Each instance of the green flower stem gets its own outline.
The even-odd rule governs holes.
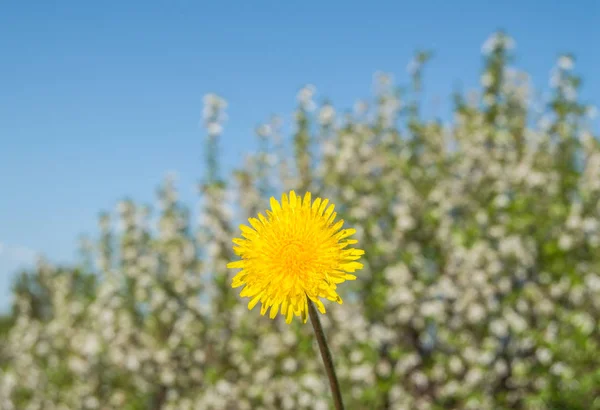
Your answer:
[[[308,306],[309,314],[314,330],[328,378],[336,410],[343,410],[344,407],[338,380],[336,375],[331,353],[327,343],[325,335],[319,317],[318,313],[312,301],[308,299]]]

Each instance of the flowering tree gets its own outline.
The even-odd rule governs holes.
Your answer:
[[[339,118],[329,102],[316,108],[312,86],[300,90],[292,137],[293,155],[289,155],[278,117],[257,129],[261,149],[227,179],[220,176],[216,151],[225,119],[226,101],[211,94],[205,100],[204,119],[208,134],[206,179],[200,185],[201,203],[197,224],[178,198],[173,178],[168,178],[158,192],[158,213],[127,200],[120,203],[115,213],[101,215],[99,237],[84,241],[81,264],[60,268],[44,262],[16,282],[13,315],[2,323],[0,354],[0,401],[3,409],[328,409],[329,393],[309,327],[248,313],[231,284],[235,273],[225,266],[235,259],[230,246],[238,224],[268,207],[268,197],[289,189],[332,198],[339,214],[356,229],[364,267],[340,292],[344,305],[331,305],[323,318],[347,407],[355,409],[581,409],[600,408],[600,148],[589,119],[594,110],[577,100],[578,81],[572,56],[561,56],[551,78],[551,98],[538,108],[526,75],[510,66],[512,39],[498,32],[484,44],[485,63],[479,92],[455,97],[454,119],[447,124],[423,118],[419,106],[423,68],[430,56],[419,52],[411,66],[411,87],[395,88],[389,75],[377,74],[374,103],[357,102],[354,112]]]

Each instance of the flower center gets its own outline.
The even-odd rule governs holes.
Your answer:
[[[284,244],[280,251],[280,259],[288,272],[292,274],[299,274],[306,270],[309,264],[310,259],[310,255],[305,245],[298,241],[292,241]]]

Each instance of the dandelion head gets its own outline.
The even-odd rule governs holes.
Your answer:
[[[270,309],[270,316],[273,320],[278,313],[286,317],[286,322],[290,323],[294,315],[300,317],[306,323],[308,315],[308,299],[314,302],[321,313],[325,313],[325,307],[319,298],[324,298],[341,304],[342,300],[336,291],[337,285],[347,280],[353,280],[357,277],[349,273],[362,268],[362,264],[357,261],[365,251],[347,247],[358,242],[348,238],[355,233],[355,229],[342,229],[344,220],[335,221],[337,215],[332,204],[326,199],[317,198],[313,203],[310,193],[306,193],[303,199],[290,190],[289,196],[284,193],[280,202],[274,198],[270,199],[271,210],[266,210],[266,217],[259,213],[258,218],[249,218],[250,227],[245,225],[240,226],[242,238],[233,238],[235,252],[242,259],[228,264],[228,268],[242,269],[233,279],[232,288],[244,287],[239,296],[251,298],[247,308],[252,309],[260,301],[262,316]]]

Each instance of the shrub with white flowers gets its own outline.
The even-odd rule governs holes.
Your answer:
[[[81,264],[57,267],[43,261],[16,281],[12,315],[0,323],[0,407],[7,410],[112,409],[329,409],[330,394],[309,326],[250,314],[231,286],[231,243],[239,223],[267,207],[269,197],[290,189],[331,198],[343,218],[356,228],[364,263],[357,280],[340,289],[344,305],[329,305],[323,320],[348,409],[600,409],[600,143],[594,134],[593,109],[578,99],[579,81],[572,56],[561,56],[551,74],[551,98],[540,105],[526,75],[511,66],[513,39],[499,32],[485,42],[481,89],[466,96],[457,93],[453,118],[447,123],[423,118],[420,105],[423,70],[430,53],[419,53],[410,65],[411,87],[397,88],[389,74],[377,73],[373,103],[357,102],[354,112],[342,115],[329,102],[317,106],[313,85],[299,91],[291,140],[283,139],[279,117],[257,128],[259,151],[228,177],[220,175],[217,150],[225,119],[226,102],[216,94],[206,96],[203,120],[207,133],[207,175],[199,188],[201,203],[197,219],[178,199],[173,176],[168,178],[158,191],[157,212],[128,200],[119,203],[116,212],[101,215],[99,236],[83,241]]]

